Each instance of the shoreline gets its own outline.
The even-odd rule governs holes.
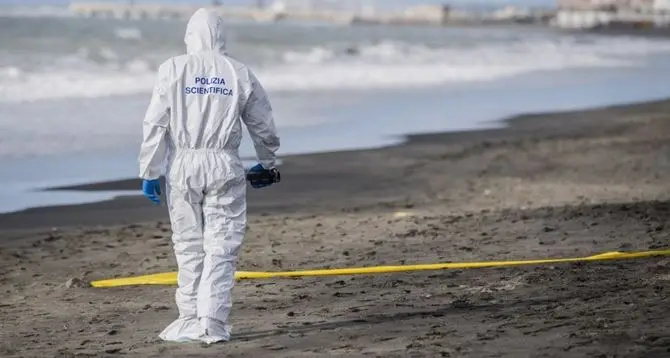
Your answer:
[[[280,213],[296,201],[290,198],[300,197],[309,200],[302,191],[312,181],[327,182],[330,188],[319,188],[326,199],[338,192],[357,192],[343,186],[344,182],[327,178],[325,173],[313,173],[308,164],[320,161],[355,161],[357,165],[363,164],[354,157],[365,156],[376,157],[424,147],[439,143],[449,146],[466,145],[474,149],[491,145],[497,141],[520,140],[540,135],[549,136],[572,135],[582,129],[590,129],[599,120],[575,120],[588,115],[609,112],[629,112],[651,107],[668,105],[670,99],[661,99],[596,107],[585,109],[530,113],[503,118],[491,123],[499,123],[503,126],[481,129],[411,134],[405,134],[398,144],[362,149],[357,149],[290,155],[281,158],[280,168],[286,179],[274,188],[262,191],[248,190],[249,212],[255,212],[264,215]],[[137,190],[138,195],[128,196],[116,196],[108,200],[72,204],[41,206],[0,214],[0,228],[13,231],[26,229],[108,225],[122,225],[138,221],[167,220],[167,212],[164,202],[158,207],[150,204],[140,193],[140,179],[123,179],[47,188],[40,190],[44,192],[54,191],[97,192]],[[342,176],[335,165],[328,174],[336,178]],[[370,185],[368,178],[360,178],[363,185]],[[353,200],[346,210],[358,206]]]

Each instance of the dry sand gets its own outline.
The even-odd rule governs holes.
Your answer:
[[[341,277],[240,281],[235,290],[232,342],[216,345],[162,343],[156,336],[175,317],[174,288],[154,286],[99,289],[65,285],[69,279],[89,280],[175,270],[165,209],[153,208],[144,198],[121,198],[105,203],[38,209],[0,216],[0,280],[3,292],[0,302],[0,357],[128,356],[135,357],[670,357],[670,258],[548,266]],[[249,228],[239,270],[282,270],[388,264],[578,256],[616,250],[642,250],[669,247],[670,185],[670,101],[595,110],[524,116],[511,120],[509,129],[414,136],[406,144],[382,149],[290,157],[282,167],[284,182],[266,191],[251,191]],[[136,180],[79,187],[84,191],[138,186]]]

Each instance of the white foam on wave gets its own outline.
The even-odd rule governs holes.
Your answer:
[[[73,70],[63,70],[58,73],[27,73],[19,77],[13,77],[9,80],[1,78],[2,84],[0,91],[0,101],[11,102],[27,102],[54,99],[77,98],[96,98],[117,95],[125,95],[146,92],[155,76],[150,72],[134,73],[130,71],[112,71],[84,72]]]
[[[141,40],[142,38],[142,33],[140,29],[133,27],[120,27],[115,29],[115,34],[117,38],[125,40]]]
[[[0,102],[28,102],[57,99],[80,98],[93,98],[144,93],[151,89],[155,76],[150,64],[141,60],[133,60],[125,63],[113,66],[98,66],[91,64],[84,66],[71,66],[47,71],[33,72],[26,72],[15,66],[0,68]],[[114,58],[113,52],[102,50],[100,55],[108,60]],[[60,62],[69,62],[66,58]]]
[[[5,78],[14,79],[19,78],[20,75],[21,77],[22,72],[18,67],[10,66],[8,67],[0,67],[0,78]]]
[[[626,38],[602,38],[588,43],[571,37],[563,37],[556,40],[530,40],[514,43],[489,43],[468,47],[444,47],[440,48],[390,41],[344,49],[317,47],[303,51],[288,51],[283,54],[281,63],[256,67],[259,77],[267,88],[274,91],[289,91],[353,89],[399,88],[456,83],[489,81],[530,72],[545,70],[559,70],[586,67],[610,67],[634,65],[647,55],[662,52],[670,52],[670,41]],[[142,59],[121,61],[111,49],[102,48],[93,53],[85,48],[71,56],[59,59],[51,66],[41,71],[25,71],[16,66],[0,68],[0,102],[20,102],[74,98],[94,98],[145,93],[153,87],[155,66]],[[91,62],[97,58],[101,63]]]
[[[338,52],[321,47],[302,52],[287,52],[284,56],[285,64],[261,71],[264,83],[269,89],[286,90],[349,89],[367,89],[434,85],[467,82],[490,81],[525,73],[546,70],[558,70],[588,67],[620,67],[636,65],[644,55],[662,52],[670,52],[670,42],[646,40],[604,40],[598,43],[581,43],[568,39],[561,41],[492,45],[470,48],[431,48],[424,46],[389,42]]]

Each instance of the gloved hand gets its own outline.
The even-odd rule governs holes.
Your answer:
[[[161,196],[160,181],[157,179],[153,180],[143,180],[142,185],[142,190],[145,197],[146,197],[158,205],[160,204],[160,194]]]
[[[253,188],[257,189],[269,186],[275,183],[280,181],[280,176],[279,171],[275,168],[270,169],[266,169],[260,164],[258,164],[248,170],[247,175],[247,180],[249,180],[250,184]]]

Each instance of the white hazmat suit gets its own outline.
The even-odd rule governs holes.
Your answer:
[[[230,340],[230,327],[226,324],[232,305],[231,293],[238,254],[246,230],[246,193],[245,170],[237,152],[243,135],[241,122],[245,123],[250,133],[260,164],[267,169],[273,168],[279,143],[272,114],[272,109],[264,89],[249,68],[225,54],[225,35],[221,18],[210,10],[198,9],[188,22],[185,38],[187,54],[167,59],[159,68],[157,82],[143,124],[143,138],[139,158],[141,179],[154,180],[165,174],[167,199],[173,234],[172,238],[178,269],[178,286],[175,299],[180,316],[159,335],[162,339],[170,341],[202,341],[209,343]]]

